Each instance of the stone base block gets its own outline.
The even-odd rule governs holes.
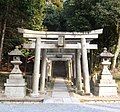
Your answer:
[[[34,98],[35,97],[39,97],[39,93],[31,93],[30,96]]]
[[[13,86],[14,87],[8,86],[6,86],[5,89],[5,94],[8,98],[9,97],[22,98],[26,96],[26,87],[25,86],[21,87],[17,87]]]
[[[98,96],[117,96],[118,95],[117,92],[117,87],[115,86],[97,86],[96,85],[94,94]]]

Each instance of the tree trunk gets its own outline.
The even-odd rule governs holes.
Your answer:
[[[119,24],[119,20],[117,23],[117,28],[116,28],[118,36],[118,44],[117,44],[114,56],[113,60],[112,69],[112,70],[116,68],[116,63],[120,50],[120,33]]]
[[[5,34],[6,26],[6,22],[7,20],[5,18],[3,26],[1,41],[0,46],[0,70],[2,66],[2,58],[3,46]]]
[[[116,65],[116,63],[120,50],[120,33],[119,35],[118,42],[116,50],[114,55],[113,62],[112,69],[115,69]]]

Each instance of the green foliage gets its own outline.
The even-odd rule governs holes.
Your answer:
[[[28,57],[32,56],[34,54],[33,50],[27,49],[23,49],[20,51],[24,54],[22,55],[27,58]]]
[[[6,27],[5,31],[4,46],[3,51],[4,59],[6,59],[7,53],[14,49],[14,47],[20,45],[25,41],[23,37],[18,33],[17,29],[18,27],[25,28],[33,29],[37,30],[41,30],[43,26],[42,25],[43,20],[44,18],[44,14],[45,0],[0,0],[0,31],[0,37],[2,37],[2,32],[4,24],[4,21],[6,21]],[[1,42],[1,38],[0,40]]]
[[[74,0],[69,0],[71,1],[66,1],[64,4],[64,15],[66,16],[64,16],[66,19],[66,30],[69,31],[82,31],[91,30],[91,26],[89,13],[91,9],[91,7],[86,7],[87,4],[85,3],[89,3],[81,0],[78,1],[80,2],[78,2]]]
[[[46,5],[45,14],[45,18],[43,24],[47,30],[52,31],[62,31],[60,30],[64,31],[64,20],[62,12],[63,8],[63,1],[61,0],[51,0],[47,2]]]
[[[42,30],[43,28],[43,23],[44,17],[45,13],[44,15],[45,4],[45,0],[32,0],[30,8],[31,8],[32,16],[31,16],[29,24],[30,24],[30,29],[37,30]]]
[[[52,31],[56,31],[60,29],[60,19],[59,21],[60,17],[60,14],[56,7],[57,6],[55,6],[51,4],[49,4],[48,6],[47,4],[46,11],[46,15],[44,21],[44,23],[43,23],[46,28],[47,26],[47,30]]]
[[[103,46],[104,46],[108,47],[109,49],[116,44],[117,44],[118,39],[117,32],[117,23],[120,17],[120,1],[118,0],[102,0],[98,2],[97,2],[95,6],[91,7],[94,9],[91,11],[91,15],[95,22],[94,27],[94,28],[98,28],[103,27],[104,29],[103,36],[104,37],[100,39],[102,40],[99,40],[100,47]],[[106,45],[107,42],[107,46]]]
[[[118,0],[113,0],[115,1],[111,0],[102,0],[101,2],[97,2],[95,6],[91,7],[94,9],[91,11],[91,14],[93,17],[97,26],[104,26],[102,25],[107,26],[111,26],[109,25],[115,26],[116,24],[116,23],[120,17],[120,1]]]
[[[51,0],[52,3],[59,9],[61,9],[63,6],[63,0]]]
[[[112,46],[117,43],[116,38],[115,40],[117,34],[116,30],[116,26],[118,19],[119,21],[120,15],[120,1],[118,0],[83,0],[67,0],[64,4],[64,16],[66,20],[66,30],[69,31],[82,31],[91,30],[95,29],[104,28],[104,31],[102,36],[100,40],[99,39],[100,45],[101,46],[106,46],[106,41],[108,44],[107,46],[108,48]]]

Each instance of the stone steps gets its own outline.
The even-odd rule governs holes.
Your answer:
[[[55,81],[54,87],[52,93],[52,97],[47,99],[45,99],[43,103],[54,103],[69,104],[79,104],[79,100],[78,100],[73,97],[71,97],[69,93],[66,85],[64,79],[60,78],[56,78]]]

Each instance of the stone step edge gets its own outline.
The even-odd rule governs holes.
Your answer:
[[[2,98],[1,100],[0,98],[0,102],[43,102],[44,98],[33,98],[25,99],[21,98],[23,99],[19,98],[14,98],[16,99],[10,98]]]
[[[79,99],[80,102],[120,102],[120,99]]]

